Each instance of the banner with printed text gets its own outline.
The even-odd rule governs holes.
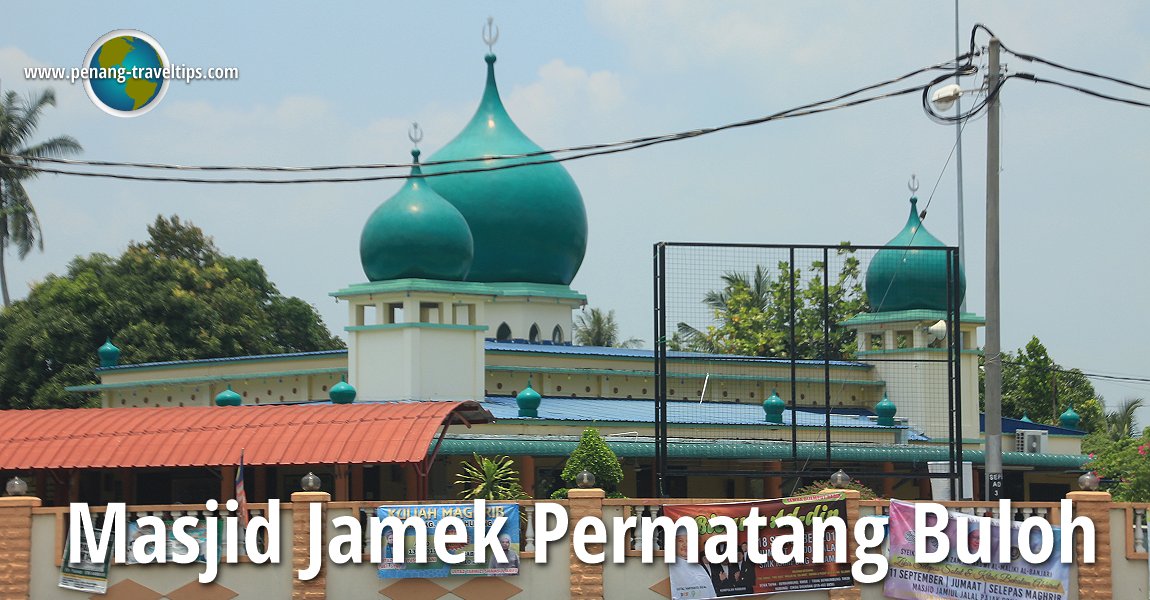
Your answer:
[[[520,574],[520,519],[518,503],[487,503],[486,515],[482,515],[484,529],[490,532],[497,517],[507,518],[496,536],[508,560],[501,562],[488,550],[486,560],[481,563],[475,561],[476,520],[473,504],[390,505],[377,508],[377,517],[382,520],[390,516],[403,520],[412,517],[420,518],[426,523],[428,531],[428,562],[416,563],[416,546],[414,533],[409,530],[403,544],[405,554],[403,563],[395,560],[396,543],[391,528],[384,529],[383,560],[379,567],[379,577],[384,578],[434,578],[452,576],[511,576]],[[465,554],[467,559],[457,564],[449,564],[438,560],[434,548],[434,529],[440,520],[447,517],[459,517],[467,527],[467,541],[459,544],[448,544],[446,549],[455,554]]]
[[[892,500],[890,505],[889,572],[884,584],[884,594],[889,598],[903,600],[937,599],[942,600],[1067,600],[1069,585],[1069,565],[1060,562],[1061,530],[1053,525],[1053,551],[1045,562],[1033,565],[1022,558],[1018,550],[1019,522],[1011,522],[1009,535],[1011,562],[996,562],[1003,533],[999,520],[992,519],[986,531],[981,531],[976,520],[963,513],[951,511],[945,531],[951,552],[941,562],[929,564],[916,562],[914,545],[915,535],[915,504]],[[958,560],[957,543],[964,544],[973,553],[983,544],[990,544],[991,561],[966,564]],[[1041,543],[1039,530],[1031,528],[1030,548],[1037,550]],[[928,550],[937,548],[935,540],[928,540]],[[927,515],[927,526],[933,526],[933,516]]]
[[[670,505],[664,506],[664,515],[674,520],[684,516],[694,519],[699,525],[700,563],[689,563],[686,558],[688,552],[686,536],[678,536],[665,544],[668,550],[676,552],[676,561],[668,565],[673,598],[699,599],[737,597],[765,593],[829,589],[850,586],[852,582],[849,563],[833,563],[836,548],[833,534],[829,532],[823,540],[812,540],[810,526],[814,518],[845,517],[846,507],[844,495],[830,494],[751,502],[711,504]],[[807,532],[802,562],[781,564],[772,560],[761,563],[753,562],[748,552],[749,545],[754,543],[762,554],[771,554],[771,543],[777,536],[793,534],[791,527],[777,527],[774,519],[793,515],[802,521]],[[716,535],[727,539],[715,542],[722,553],[731,542],[736,545],[735,560],[725,563],[709,564],[703,556],[706,541]],[[744,522],[753,508],[757,508],[759,515],[767,519],[767,526],[759,529],[756,538],[750,540]],[[732,517],[740,527],[734,533],[709,527],[709,519],[716,516]],[[813,543],[823,543],[825,562],[814,563],[812,559]]]

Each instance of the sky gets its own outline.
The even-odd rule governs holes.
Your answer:
[[[490,15],[499,27],[497,77],[508,113],[544,149],[684,130],[753,118],[835,95],[954,58],[954,2],[732,2],[591,0],[586,2],[347,2],[319,7],[315,2],[239,3],[118,3],[115,11],[90,3],[22,3],[6,6],[0,25],[0,90],[55,89],[59,104],[42,119],[39,136],[72,135],[84,145],[83,159],[191,164],[298,165],[406,162],[408,125],[417,120],[426,134],[421,146],[430,154],[454,137],[476,110],[484,80],[482,28]],[[590,230],[587,255],[572,287],[588,296],[589,306],[615,310],[624,335],[652,342],[651,247],[658,241],[826,244],[884,244],[906,222],[908,178],[918,175],[921,202],[930,201],[926,227],[947,244],[958,244],[957,169],[949,162],[956,130],[926,118],[916,94],[835,112],[752,127],[627,153],[565,163],[584,195]],[[1002,91],[1001,241],[1002,348],[1016,350],[1037,334],[1058,363],[1093,373],[1150,377],[1150,363],[1136,326],[1150,309],[1150,256],[1145,239],[1150,223],[1150,109],[1109,102],[1057,87],[1012,79]],[[45,175],[27,185],[44,227],[45,251],[7,264],[15,298],[80,254],[122,252],[160,214],[176,214],[205,229],[224,253],[258,259],[282,292],[312,302],[336,334],[346,325],[346,310],[327,293],[364,280],[358,257],[359,234],[368,215],[399,188],[400,182],[271,186],[130,182]],[[974,23],[985,23],[1013,50],[1150,85],[1150,4],[1143,2],[960,2],[958,22],[964,51]],[[128,28],[152,35],[176,65],[239,68],[239,80],[174,82],[156,109],[130,120],[105,114],[88,99],[81,83],[25,81],[25,66],[78,66],[95,39],[112,30]],[[984,315],[986,119],[971,120],[963,135],[967,309]],[[1150,94],[1005,56],[1006,68],[1149,102]],[[1150,397],[1150,385],[1094,381],[1111,406],[1128,397]],[[982,75],[963,83],[977,88]]]

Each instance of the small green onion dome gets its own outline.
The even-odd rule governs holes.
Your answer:
[[[763,401],[762,405],[765,415],[765,419],[767,423],[778,424],[782,424],[783,420],[782,416],[786,406],[784,400],[777,394],[777,390],[772,390],[772,395]]]
[[[529,381],[527,385],[516,397],[516,402],[519,409],[518,416],[523,417],[538,417],[538,409],[541,403],[541,395],[531,387],[531,383]]]
[[[121,353],[119,348],[112,344],[109,337],[105,343],[98,348],[99,365],[103,368],[117,366]]]
[[[1033,421],[1028,417],[1027,413],[1024,412],[1024,414],[1020,420],[1020,421],[1028,423],[1032,423]]]
[[[947,310],[948,304],[947,259],[949,254],[944,251],[927,251],[884,248],[875,254],[867,270],[865,286],[872,312],[887,312],[916,309]],[[944,244],[923,227],[917,207],[917,197],[912,197],[909,217],[903,230],[885,245],[890,246],[910,246],[924,248],[942,248]],[[959,283],[958,298],[960,303],[965,293],[965,276],[960,263],[958,278]]]
[[[470,169],[480,171],[428,178],[431,187],[461,212],[474,235],[474,260],[465,280],[480,282],[524,282],[567,285],[574,279],[585,255],[588,233],[586,211],[580,191],[565,167],[544,153],[519,158],[428,165],[427,174]],[[543,150],[517,127],[503,106],[496,83],[494,67],[496,56],[488,53],[486,87],[478,109],[470,121],[456,137],[432,156],[432,163],[482,157],[531,154]],[[534,162],[544,163],[531,166],[483,171],[493,167]]]
[[[432,189],[424,179],[418,161],[420,151],[416,149],[411,152],[415,163],[405,185],[393,196],[382,204],[370,215],[361,234],[360,247],[361,262],[365,273],[371,282],[405,278],[416,278],[461,281],[471,268],[474,248],[471,232],[461,213]]]
[[[348,404],[353,402],[357,394],[355,387],[346,382],[346,378],[341,376],[341,381],[332,386],[329,391],[329,399],[335,404]]]
[[[895,426],[895,422],[894,418],[897,412],[897,407],[888,397],[885,391],[883,398],[875,407],[875,412],[878,417],[877,421],[877,425],[882,426]]]
[[[1081,419],[1079,414],[1074,410],[1072,404],[1068,406],[1066,411],[1060,415],[1059,420],[1060,426],[1067,429],[1078,429],[1079,424]]]
[[[215,399],[216,406],[238,406],[242,404],[242,396],[233,390],[230,384],[229,384],[226,389],[218,394]]]

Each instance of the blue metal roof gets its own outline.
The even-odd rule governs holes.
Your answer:
[[[649,399],[583,398],[545,398],[538,409],[539,419],[565,421],[654,423],[654,401]],[[766,425],[762,408],[758,404],[668,401],[668,423],[690,425]],[[487,396],[484,406],[499,420],[536,420],[529,417],[519,417],[515,398],[507,396]],[[906,429],[906,426],[882,427],[863,415],[851,415],[831,414],[831,427],[881,429]],[[796,424],[801,427],[825,427],[825,414],[801,410],[796,412]],[[789,427],[791,423],[791,410],[783,412],[783,426]]]
[[[640,358],[654,361],[654,350],[590,346],[582,346],[512,341],[506,342],[489,340],[484,343],[487,351],[499,351],[607,357]],[[792,362],[786,358],[768,358],[755,356],[668,351],[668,358],[722,361],[744,361],[783,365],[788,365]],[[871,364],[854,361],[833,360],[828,362],[831,366],[873,368]],[[823,360],[797,360],[796,364],[807,366],[822,366]]]
[[[1066,435],[1085,436],[1087,432],[1057,426],[1003,417],[1001,428],[1003,433],[1013,433],[1019,430],[1040,430],[1048,432],[1055,435]],[[985,413],[980,413],[980,431],[985,433]]]

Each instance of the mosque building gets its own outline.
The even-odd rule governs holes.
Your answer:
[[[486,85],[477,112],[458,135],[421,165],[421,150],[412,150],[413,167],[405,185],[371,214],[361,231],[360,258],[367,280],[330,293],[347,306],[347,350],[136,364],[122,361],[114,339],[99,348],[99,383],[70,389],[100,396],[98,410],[10,411],[2,441],[7,448],[0,471],[26,478],[46,504],[119,500],[140,504],[191,503],[228,494],[242,452],[250,501],[288,497],[306,472],[315,472],[336,500],[393,500],[456,497],[452,483],[460,462],[475,455],[511,455],[529,493],[542,498],[560,486],[558,474],[585,427],[596,427],[623,461],[626,475],[620,491],[633,498],[654,496],[654,354],[652,350],[575,346],[571,318],[588,300],[571,286],[588,248],[588,218],[574,178],[517,127],[499,97],[494,53],[486,55]],[[791,361],[675,352],[668,358],[669,487],[671,497],[778,497],[802,482],[792,461],[792,441],[802,446],[806,460],[819,456],[827,430],[833,438],[832,459],[847,470],[874,475],[863,479],[884,496],[931,497],[927,463],[947,460],[948,432],[936,415],[947,408],[946,368],[922,368],[915,375],[894,372],[889,358],[937,358],[940,347],[936,324],[947,316],[947,267],[942,253],[879,250],[869,264],[865,282],[872,309],[840,324],[857,332],[857,358],[849,361],[796,361],[795,389],[802,400],[781,397],[791,391]],[[1008,497],[1031,500],[1062,498],[1083,465],[1076,415],[1069,408],[1059,427],[1003,418],[1004,448],[1014,450],[1018,439],[1035,444],[1004,453]],[[959,357],[963,441],[976,472],[981,467],[977,332],[983,320],[963,313]],[[913,197],[906,225],[888,246],[943,247],[922,225]],[[821,411],[823,378],[833,384],[829,418]],[[484,171],[460,173],[460,163],[445,162],[479,158]],[[913,278],[905,276],[906,261],[916,261]]]

